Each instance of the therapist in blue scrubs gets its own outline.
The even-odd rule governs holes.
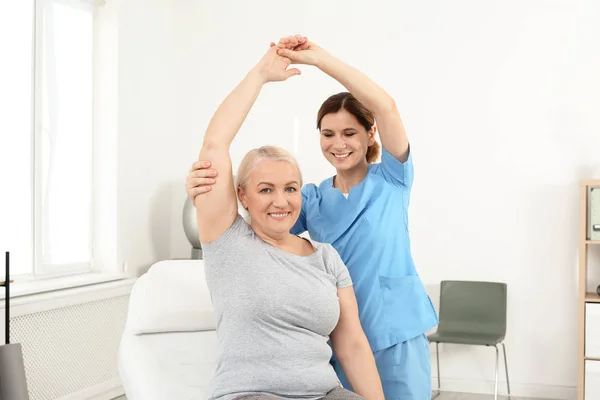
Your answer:
[[[298,35],[280,39],[278,54],[291,59],[292,63],[315,66],[342,84],[348,91],[330,96],[321,106],[317,118],[322,154],[336,168],[336,174],[317,185],[308,184],[303,187],[302,212],[291,233],[299,234],[307,231],[313,239],[332,244],[348,267],[353,281],[359,308],[360,321],[372,348],[387,400],[425,400],[431,398],[431,372],[429,344],[424,333],[438,324],[437,315],[418,275],[412,258],[408,225],[408,209],[414,174],[409,142],[395,102],[385,91],[362,73],[338,59],[304,37]],[[187,194],[192,198],[210,189],[214,174],[207,161],[198,161],[193,165],[186,184]],[[332,363],[344,387],[351,389],[340,365],[334,357]],[[378,132],[382,146],[380,163],[375,163],[380,150],[375,138]]]

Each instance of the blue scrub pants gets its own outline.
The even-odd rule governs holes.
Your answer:
[[[431,364],[429,344],[425,333],[405,342],[399,343],[391,347],[374,352],[374,356],[382,383],[386,400],[431,400]],[[352,390],[343,372],[341,365],[338,360],[332,360],[332,364],[344,388]]]

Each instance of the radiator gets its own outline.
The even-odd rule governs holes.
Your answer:
[[[31,400],[113,398],[108,394],[102,397],[102,392],[113,391],[112,395],[121,394],[114,389],[120,386],[117,368],[117,355],[122,333],[125,325],[132,281],[122,281],[13,299],[11,303],[11,316],[10,320],[11,342],[19,342],[22,346],[28,387]]]

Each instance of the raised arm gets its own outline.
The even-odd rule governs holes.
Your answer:
[[[268,51],[258,63],[245,77],[220,105],[211,120],[205,133],[202,148],[199,155],[199,160],[210,160],[212,164],[212,169],[216,171],[220,177],[214,184],[211,190],[203,196],[196,196],[194,202],[196,209],[199,237],[202,242],[212,242],[222,235],[233,223],[237,215],[237,203],[235,189],[233,185],[232,165],[229,152],[231,143],[243,123],[260,92],[263,85],[268,82],[285,80],[292,76],[300,73],[299,69],[288,69],[291,61],[285,57],[277,55],[277,47],[272,44]]]
[[[314,43],[301,36],[297,35],[286,38],[280,40],[279,44],[286,48],[279,49],[279,55],[289,57],[294,64],[306,64],[315,66],[339,82],[366,107],[374,113],[375,118],[382,145],[390,154],[403,163],[408,159],[409,142],[398,110],[394,100],[387,92],[363,73],[338,59],[324,50]]]

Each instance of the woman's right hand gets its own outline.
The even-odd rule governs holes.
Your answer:
[[[200,160],[193,163],[186,180],[186,191],[189,198],[190,198],[194,204],[196,196],[203,194],[211,190],[218,172],[210,168],[211,164],[209,161],[204,161]]]

